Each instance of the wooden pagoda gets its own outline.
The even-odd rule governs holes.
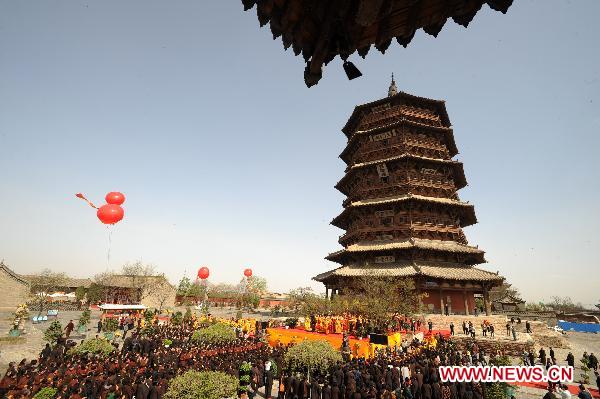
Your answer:
[[[306,63],[304,78],[308,87],[317,84],[322,76],[322,67],[339,55],[344,61],[356,51],[361,57],[365,58],[372,45],[383,54],[394,40],[405,47],[410,43],[417,30],[421,28],[430,35],[437,36],[449,18],[466,28],[484,4],[497,11],[506,13],[514,0],[321,0],[242,0],[245,10],[252,9],[255,5],[260,27],[270,23],[270,29],[274,39],[281,37],[285,49],[292,48],[295,55],[302,55]]]
[[[338,240],[344,249],[330,254],[325,258],[342,266],[313,277],[326,286],[327,295],[339,293],[352,286],[352,280],[358,278],[408,278],[414,280],[419,291],[427,293],[424,303],[430,312],[468,314],[474,311],[476,294],[483,295],[486,313],[490,312],[489,290],[503,282],[503,276],[474,267],[485,262],[483,250],[468,244],[462,228],[477,223],[473,205],[460,200],[457,191],[467,184],[462,163],[452,159],[458,152],[444,102],[398,92],[393,77],[387,97],[377,101],[357,106],[342,130],[349,140],[340,157],[347,165],[345,174],[335,187],[348,197],[343,202],[344,210],[330,223],[346,231]]]

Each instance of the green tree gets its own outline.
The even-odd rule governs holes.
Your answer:
[[[233,327],[229,325],[221,323],[217,323],[210,326],[195,331],[192,336],[191,340],[198,343],[219,344],[223,344],[230,343],[236,340],[236,336],[235,331]]]
[[[63,329],[62,325],[59,320],[54,320],[50,325],[44,332],[44,339],[52,345],[56,344],[57,340],[61,337],[63,333]]]
[[[258,276],[253,276],[247,279],[246,278],[242,279],[238,285],[238,294],[237,303],[240,308],[257,308],[260,302],[261,297],[267,292],[267,282],[265,278]]]
[[[369,277],[357,279],[352,287],[348,287],[342,295],[334,296],[330,306],[330,311],[335,314],[347,312],[367,318],[377,330],[385,329],[394,315],[409,316],[421,310],[423,294],[418,293],[412,280],[401,280],[380,276],[373,275]]]
[[[115,350],[114,346],[104,339],[96,338],[91,338],[93,339],[88,339],[77,345],[68,350],[68,354],[84,354],[89,353],[98,355],[103,356],[107,356]]]
[[[182,297],[186,296],[192,283],[191,283],[190,279],[186,276],[184,276],[180,281],[178,285],[177,291],[177,295]]]
[[[50,387],[44,387],[33,396],[34,399],[52,399],[56,396],[57,392],[57,389]]]
[[[328,341],[309,341],[307,340],[291,347],[284,356],[284,361],[290,371],[301,371],[308,370],[309,376],[314,372],[326,373],[330,368],[338,362],[342,362],[342,357],[339,351],[334,348]]]
[[[91,312],[89,309],[85,309],[80,316],[78,323],[79,326],[86,326],[89,324],[91,317]]]
[[[193,371],[189,371],[176,377],[170,381],[167,392],[164,396],[165,399],[219,399],[237,396],[237,392],[239,385],[238,380],[233,376],[220,372],[207,371],[203,372]]]
[[[86,288],[82,286],[80,286],[76,288],[75,295],[78,302],[80,303],[85,299],[86,293]]]

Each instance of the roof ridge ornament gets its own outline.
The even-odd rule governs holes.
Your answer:
[[[394,95],[398,94],[398,90],[395,82],[393,73],[392,72],[391,79],[391,83],[388,90],[388,97],[394,96]]]

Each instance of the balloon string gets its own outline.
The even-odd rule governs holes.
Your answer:
[[[108,240],[107,262],[107,272],[110,268],[110,256],[112,239],[112,235],[113,231],[112,226],[106,226],[109,231]]]
[[[96,209],[98,209],[98,207],[97,207],[90,201],[81,193],[76,193],[75,196],[81,199],[82,199],[87,202],[90,206]]]

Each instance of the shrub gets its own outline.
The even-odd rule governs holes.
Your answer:
[[[83,311],[79,319],[78,324],[80,326],[87,326],[87,324],[89,324],[91,317],[91,313],[89,309],[87,309]]]
[[[181,311],[178,311],[174,313],[171,318],[171,323],[175,325],[181,325],[183,321],[183,315]]]
[[[89,339],[84,341],[80,344],[68,350],[68,354],[82,354],[89,353],[107,356],[116,349],[106,340],[97,338]]]
[[[113,318],[105,318],[103,321],[102,330],[105,332],[113,332],[117,330],[118,328],[118,323],[117,319]]]
[[[169,346],[172,345],[173,341],[171,339],[165,338],[163,341],[163,343],[165,346]]]
[[[214,372],[210,371],[206,372],[188,371],[182,375],[175,377],[169,384],[168,390],[164,396],[165,399],[218,399],[232,397],[236,395],[239,384],[236,378],[222,372]]]
[[[54,398],[57,392],[58,391],[54,388],[48,387],[44,387],[34,395],[33,399],[50,399]]]
[[[195,331],[192,336],[192,341],[198,343],[219,344],[223,344],[232,342],[236,340],[236,335],[234,330],[231,326],[221,323],[216,323],[206,328]]]
[[[309,373],[316,371],[323,372],[327,372],[330,367],[338,362],[342,361],[342,355],[326,341],[305,341],[294,346],[289,349],[284,358],[285,362],[289,369],[296,371],[301,371],[308,368]]]
[[[51,345],[55,344],[60,337],[61,337],[63,333],[63,329],[61,324],[59,320],[54,320],[46,330],[45,329],[44,336],[44,340],[48,341]]]
[[[284,322],[284,324],[290,328],[295,328],[298,322],[298,318],[286,318]]]

